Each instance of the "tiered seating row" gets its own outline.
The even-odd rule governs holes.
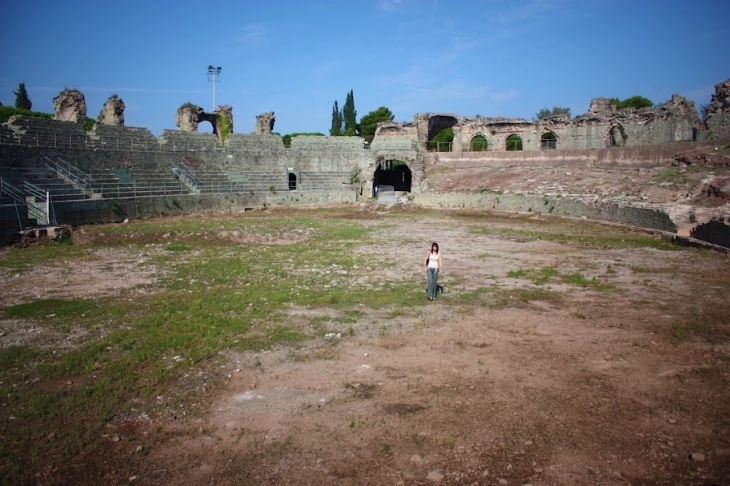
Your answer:
[[[91,172],[92,181],[91,185],[94,192],[103,198],[130,198],[154,196],[160,196],[183,195],[191,192],[185,184],[175,178],[172,172],[166,168],[154,168],[150,169],[115,169],[107,170],[94,168]]]
[[[14,169],[4,169],[0,176],[15,187],[23,191],[26,195],[30,194],[25,183],[30,183],[44,193],[49,193],[52,201],[61,201],[82,200],[90,197],[87,193],[78,189],[57,176],[53,171],[45,168],[18,168]]]

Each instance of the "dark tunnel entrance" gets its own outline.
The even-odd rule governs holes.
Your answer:
[[[398,160],[386,160],[377,165],[373,178],[373,196],[377,196],[381,186],[386,187],[390,190],[397,192],[411,192],[412,173],[406,162]]]

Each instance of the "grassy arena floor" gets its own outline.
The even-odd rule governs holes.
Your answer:
[[[428,473],[442,474],[445,484],[495,484],[501,478],[512,484],[673,484],[684,481],[729,481],[730,461],[730,265],[725,254],[677,247],[660,238],[607,226],[537,215],[512,215],[484,212],[350,207],[196,215],[77,228],[70,243],[0,250],[0,475],[2,484],[178,484],[187,478],[194,484],[306,484],[425,483]],[[444,293],[433,304],[426,299],[422,261],[432,241],[438,241],[445,255]],[[275,390],[289,406],[266,411],[232,407],[242,391]]]

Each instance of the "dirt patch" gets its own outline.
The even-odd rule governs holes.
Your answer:
[[[143,404],[107,425],[96,453],[77,459],[96,475],[65,469],[43,472],[43,484],[61,484],[66,477],[78,483],[141,484],[558,484],[728,484],[730,477],[730,327],[726,295],[730,284],[730,264],[724,256],[696,250],[665,251],[649,248],[594,249],[590,247],[478,231],[480,222],[431,213],[425,217],[399,219],[377,233],[377,243],[352,248],[368,262],[366,267],[348,270],[361,285],[384,280],[425,281],[421,264],[431,241],[437,241],[445,255],[444,294],[418,308],[370,310],[363,305],[355,318],[345,322],[338,311],[291,306],[287,313],[292,322],[326,318],[329,333],[297,345],[253,353],[228,351],[194,369],[171,388],[196,388],[196,397],[177,403],[173,395],[157,397],[170,413],[148,416]],[[139,250],[128,249],[121,253],[94,252],[85,268],[69,268],[58,262],[33,286],[14,284],[12,275],[2,275],[3,306],[44,295],[117,294],[155,285],[156,272]],[[564,277],[537,284],[525,275],[541,275],[544,268],[554,268]],[[74,388],[80,377],[68,377],[43,385],[56,389]],[[491,225],[520,225],[519,218],[490,221]],[[352,220],[387,219],[387,213],[374,218],[366,212]],[[70,285],[56,290],[58,280],[66,277]],[[60,338],[46,335],[47,344]],[[387,266],[378,255],[389,255]]]

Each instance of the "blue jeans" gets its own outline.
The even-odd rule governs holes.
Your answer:
[[[428,268],[427,270],[428,288],[427,286],[428,297],[433,298],[436,296],[438,288],[438,268]]]

